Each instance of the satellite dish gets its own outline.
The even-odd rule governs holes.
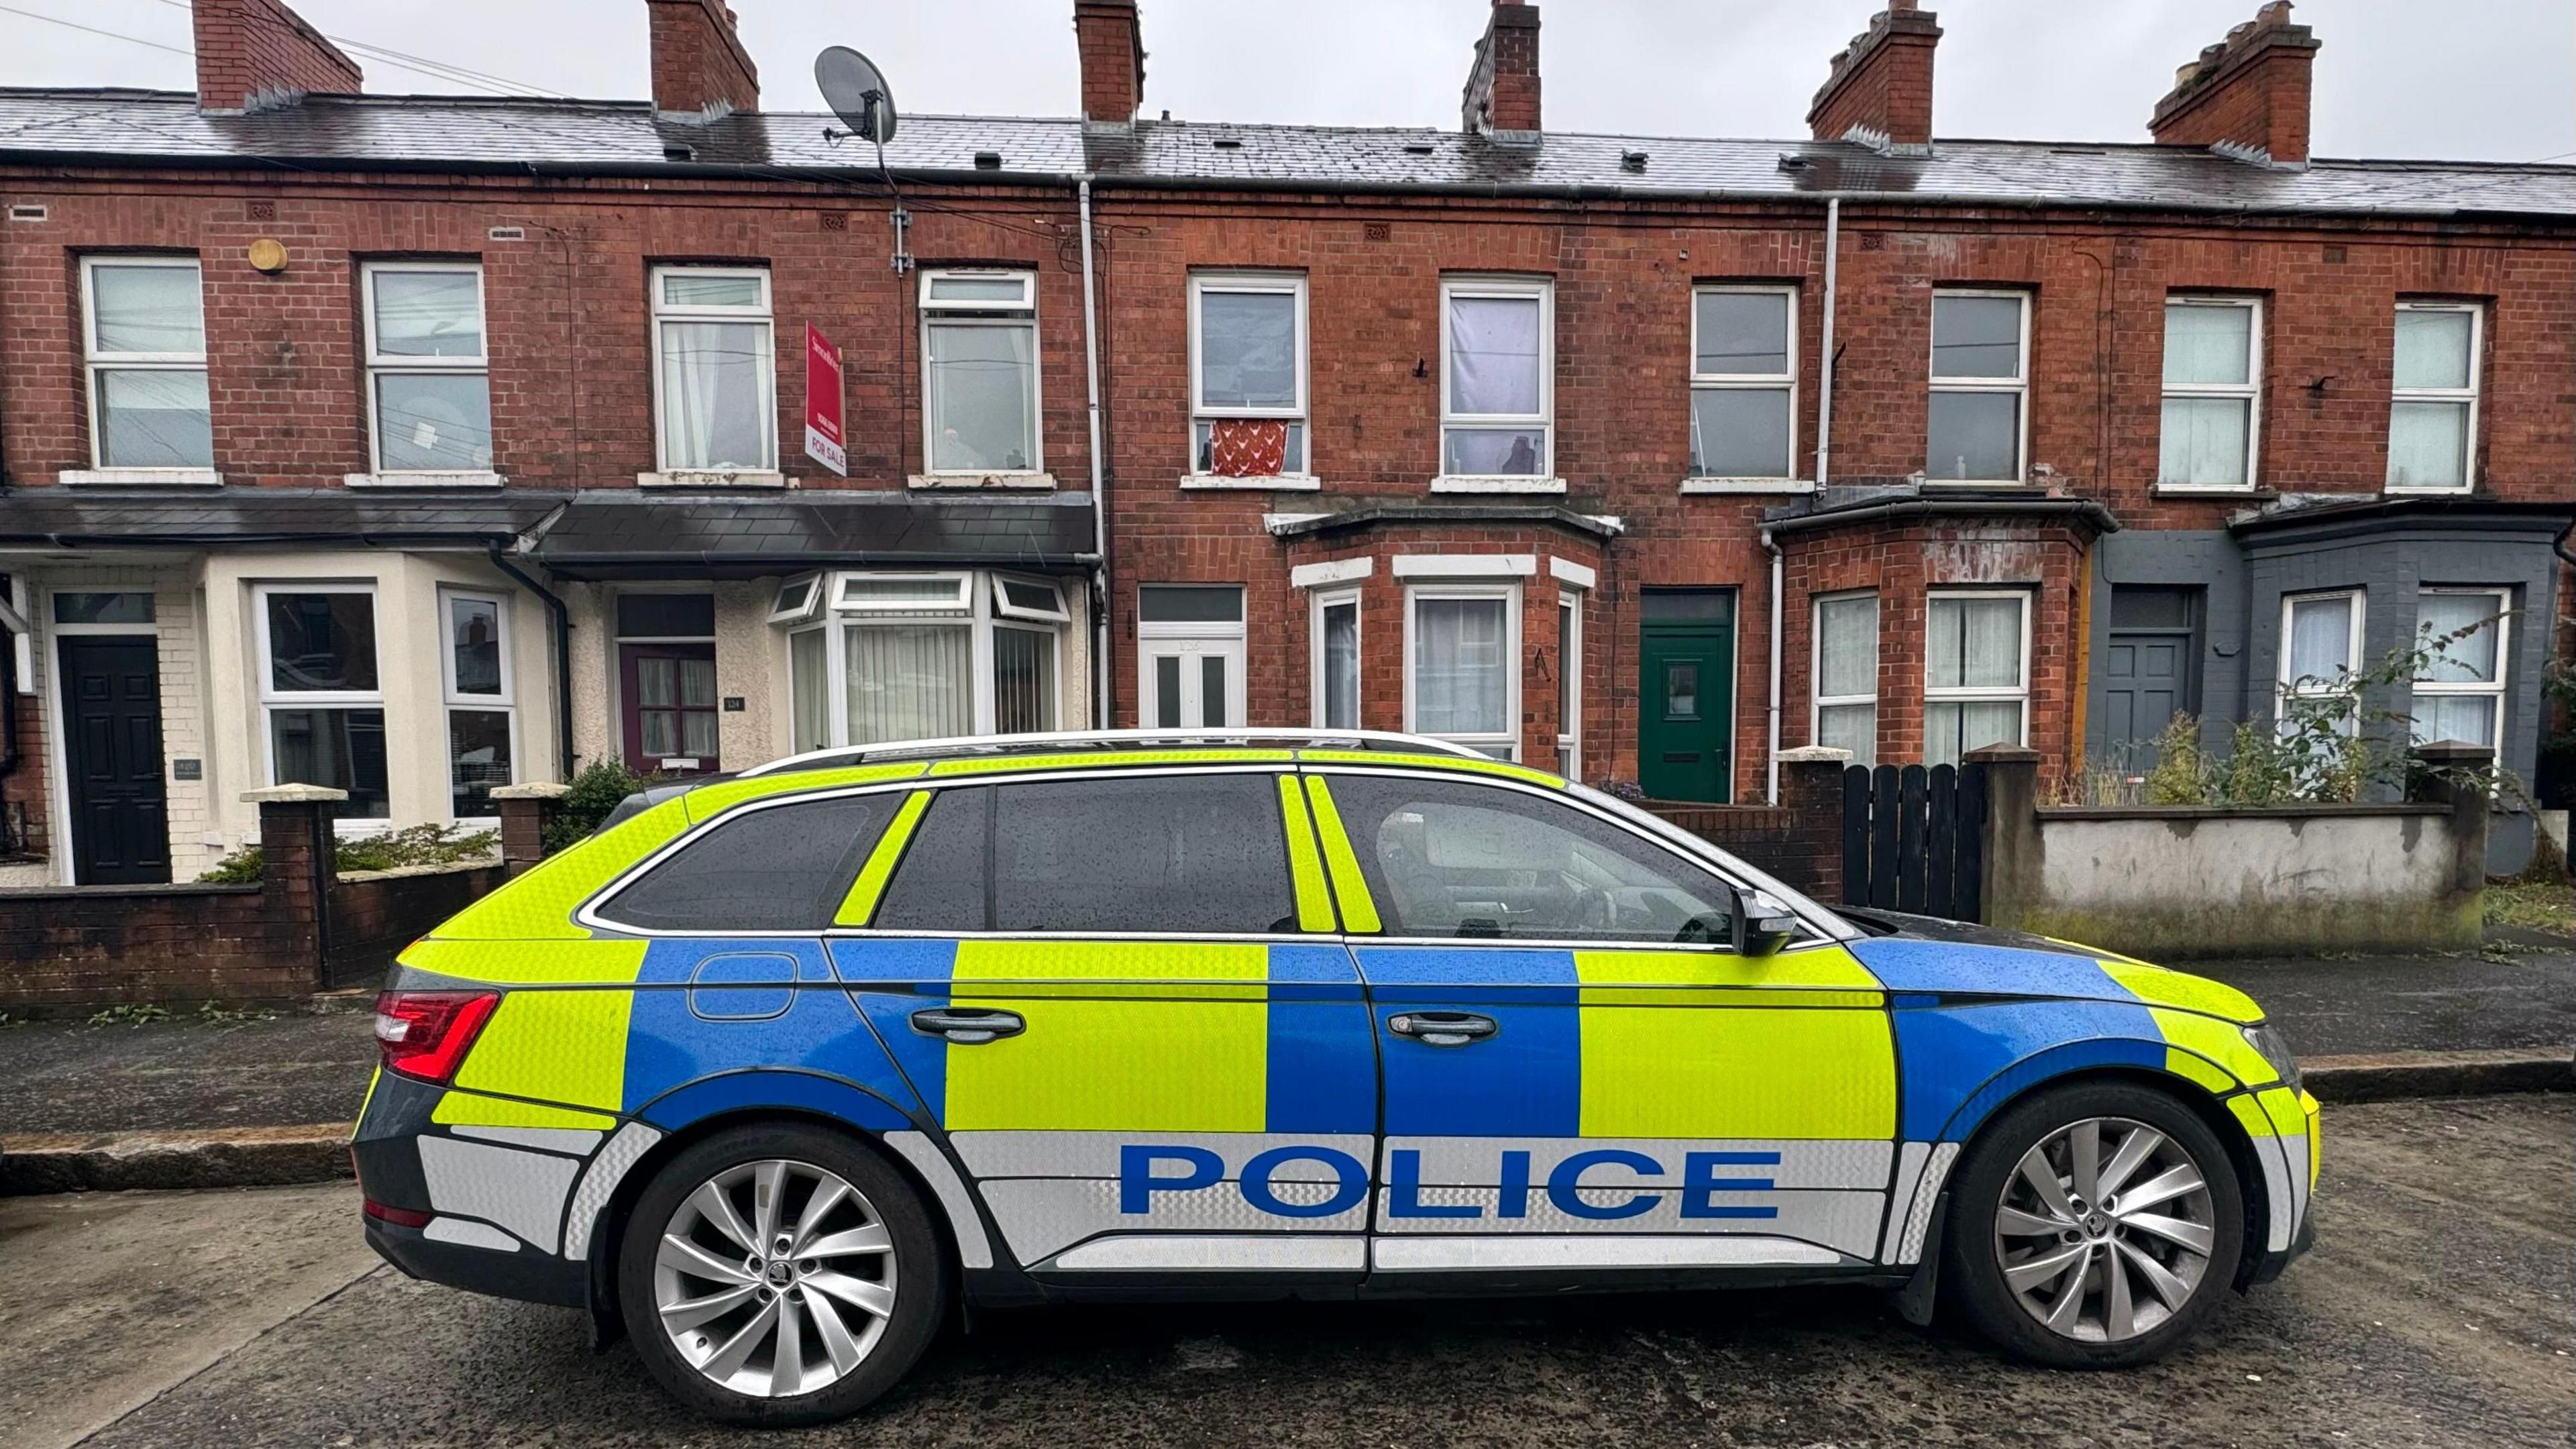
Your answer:
[[[815,63],[815,77],[819,90],[830,107],[855,137],[883,145],[893,140],[897,127],[897,114],[889,83],[868,58],[845,46],[832,46],[820,52]]]

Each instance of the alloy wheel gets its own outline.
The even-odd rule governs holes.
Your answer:
[[[2114,1344],[2149,1333],[2181,1311],[2203,1284],[2216,1236],[2211,1194],[2204,1170],[2180,1142],[2155,1127],[2127,1118],[2092,1116],[2060,1127],[2032,1147],[2005,1181],[1996,1217],[1993,1251],[2008,1286],[2020,1308],[2053,1333],[2077,1341]]]
[[[737,1393],[771,1399],[815,1392],[853,1372],[874,1350],[896,1306],[897,1258],[888,1226],[867,1197],[836,1173],[804,1162],[769,1159],[734,1165],[702,1183],[675,1208],[658,1244],[653,1279],[659,1322],[678,1354],[709,1380]]]

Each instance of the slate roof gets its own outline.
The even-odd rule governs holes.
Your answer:
[[[865,490],[813,490],[787,496],[687,495],[590,490],[547,527],[533,555],[558,575],[581,579],[660,577],[751,577],[831,566],[1013,566],[1035,570],[1067,570],[1089,563],[1095,542],[1090,494],[1064,493],[996,498]]]
[[[513,488],[469,496],[384,494],[358,491],[238,488],[173,490],[45,487],[12,490],[0,496],[0,546],[99,547],[336,543],[481,545],[490,541],[508,542],[539,526],[569,499],[567,494]]]
[[[1076,119],[910,116],[884,157],[898,179],[1062,181],[1087,173],[1124,184],[1245,189],[1322,187],[1501,194],[1774,198],[1871,193],[2000,205],[2058,204],[2217,211],[2576,216],[2576,166],[2319,159],[2303,170],[2273,169],[2190,149],[2120,144],[1942,139],[1929,157],[1882,156],[1853,143],[1547,134],[1538,148],[1507,147],[1454,131],[1139,121],[1129,135],[1089,131]],[[825,141],[826,115],[763,113],[675,121],[638,102],[322,95],[249,115],[203,115],[184,92],[0,88],[0,165],[69,163],[659,175],[773,173],[807,180],[875,176],[873,148]],[[1628,152],[1644,153],[1642,171],[1623,164]],[[979,171],[979,152],[998,159]]]

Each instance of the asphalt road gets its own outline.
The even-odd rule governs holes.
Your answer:
[[[20,1199],[0,1203],[0,1443],[16,1446],[316,1446],[971,1444],[979,1449],[1102,1444],[1836,1446],[2477,1446],[2564,1445],[2576,1410],[2575,1095],[2377,1104],[2332,1113],[2318,1253],[2223,1316],[2211,1333],[2162,1366],[2126,1374],[2082,1375],[2018,1368],[1961,1335],[1905,1329],[1873,1293],[1816,1291],[1458,1303],[1065,1309],[986,1315],[972,1335],[940,1343],[908,1384],[861,1421],[804,1435],[731,1435],[684,1418],[659,1397],[624,1347],[593,1357],[578,1314],[473,1298],[368,1267],[348,1187]]]

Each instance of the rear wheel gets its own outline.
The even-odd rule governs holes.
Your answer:
[[[2098,1081],[2046,1091],[2010,1108],[1981,1134],[1953,1177],[1943,1273],[1968,1317],[1986,1336],[2023,1358],[2062,1367],[2118,1367],[2150,1362],[2167,1354],[2208,1318],[2235,1277],[2244,1239],[2244,1201],[2232,1159],[2205,1121],[2168,1094],[2130,1083]]]
[[[946,1265],[927,1214],[904,1178],[876,1154],[841,1134],[805,1125],[770,1124],[727,1131],[691,1147],[663,1167],[638,1200],[619,1254],[619,1295],[629,1334],[655,1379],[692,1410],[727,1423],[782,1426],[816,1423],[852,1414],[882,1394],[918,1360],[944,1314],[949,1287]]]

